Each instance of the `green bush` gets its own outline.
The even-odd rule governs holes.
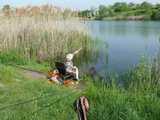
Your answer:
[[[151,17],[152,17],[152,19],[156,20],[160,20],[160,9],[155,11],[154,11]]]

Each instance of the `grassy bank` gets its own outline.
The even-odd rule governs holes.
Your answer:
[[[88,120],[117,120],[121,119],[126,120],[160,120],[160,88],[159,75],[157,72],[158,66],[149,66],[151,65],[146,63],[142,63],[131,71],[122,76],[124,82],[123,87],[117,84],[118,79],[112,76],[107,77],[106,81],[104,81],[85,76],[81,79],[86,83],[85,90],[81,91],[71,88],[49,84],[45,78],[39,79],[29,76],[22,70],[13,66],[0,64],[0,102],[1,100],[0,109],[0,118],[3,120],[11,119],[14,120],[19,120],[24,119],[28,120],[35,119],[42,120],[46,119],[47,120],[56,119],[65,120],[67,119],[76,120],[76,115],[73,109],[72,105],[75,99],[82,95],[84,95],[88,97],[90,104],[90,110],[88,116]],[[35,69],[35,65],[31,65],[27,67]],[[38,69],[39,68],[43,68],[43,65],[39,65]]]
[[[76,115],[73,109],[72,105],[75,99],[82,95],[84,95],[88,97],[90,105],[90,110],[88,114],[88,120],[117,120],[121,119],[126,120],[160,120],[160,88],[159,57],[151,64],[143,61],[133,69],[128,72],[122,76],[118,77],[110,76],[106,76],[106,79],[102,81],[101,79],[94,79],[88,76],[84,76],[81,78],[85,83],[85,90],[81,91],[71,88],[49,84],[45,79],[38,79],[27,76],[24,71],[18,68],[8,65],[0,64],[0,102],[1,100],[0,109],[0,118],[3,120],[11,119],[16,120],[27,119],[25,120],[35,119],[44,120],[59,119],[64,120],[69,119],[76,120]],[[24,66],[32,69],[43,70],[43,72],[47,72],[47,68],[42,64],[29,64]],[[11,105],[17,103],[21,103],[14,105]]]
[[[1,67],[0,74],[0,116],[1,120],[5,120],[9,119],[16,120],[29,120],[34,119],[42,120],[47,119],[45,120],[58,119],[64,120],[67,119],[74,119],[76,118],[76,114],[75,114],[73,109],[72,108],[72,104],[76,98],[77,97],[78,97],[80,93],[79,91],[74,91],[73,89],[62,87],[64,86],[57,86],[49,84],[46,79],[37,79],[26,75],[24,70],[19,69],[11,66],[1,65],[0,66]]]
[[[156,61],[156,66],[151,64],[143,63],[139,65],[134,69],[125,74],[121,79],[123,82],[123,86],[120,86],[116,84],[118,80],[117,78],[111,77],[113,79],[107,81],[113,81],[106,84],[104,84],[104,82],[100,83],[99,81],[92,84],[89,89],[87,93],[87,95],[90,99],[91,104],[91,108],[92,108],[89,114],[89,119],[92,120],[94,119],[99,120],[121,120],[119,119],[126,120],[159,120],[160,118],[160,87],[159,66]]]

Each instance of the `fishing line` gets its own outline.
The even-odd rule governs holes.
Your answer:
[[[67,94],[59,98],[53,102],[49,104],[42,106],[43,107],[39,109],[32,112],[31,114],[35,114],[36,113],[49,107],[50,107],[56,103],[60,102],[64,99],[62,98],[66,98],[66,97],[71,95],[73,93],[75,92],[72,92],[71,94]]]
[[[47,93],[49,94],[46,93],[42,96],[40,96],[30,99],[23,101],[11,104],[1,107],[0,110],[1,111],[6,109],[9,108],[20,105],[24,105],[25,104],[30,103],[36,100],[39,100],[44,97],[48,97],[54,95],[57,95],[58,93],[55,94],[55,91],[54,94],[52,93]],[[70,93],[72,94],[73,93],[75,92]],[[68,95],[68,94],[66,95],[67,97]],[[64,95],[64,97],[65,97],[65,96]],[[70,94],[69,94],[69,95],[70,95]]]
[[[36,100],[38,100],[44,97],[48,97],[52,95],[56,95],[57,94],[49,93],[45,93],[45,94],[34,98],[23,101],[19,102],[14,102],[16,103],[11,104],[1,107],[0,106],[0,111],[5,109],[19,105],[27,104],[28,103],[32,102]]]
[[[10,64],[6,64],[12,66],[12,67],[16,67],[20,69],[25,70],[30,72],[34,72],[38,73],[42,75],[46,75],[46,74],[40,71],[29,68],[24,67],[19,65],[8,63]]]
[[[51,103],[46,105],[42,106],[42,108],[36,110],[28,114],[27,114],[26,118],[28,115],[33,115],[43,110],[47,109],[47,108],[52,106],[56,103],[60,102],[65,98],[68,96],[72,95],[73,93],[77,93],[75,91],[69,94],[63,95],[63,96],[58,98],[58,99]]]

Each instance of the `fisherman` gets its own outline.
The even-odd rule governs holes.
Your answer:
[[[66,55],[65,66],[66,68],[66,72],[70,74],[73,74],[76,80],[79,80],[79,71],[77,67],[73,65],[73,62],[72,62],[74,55],[75,55],[81,51],[79,50],[83,49],[81,48],[77,50],[73,53],[70,53]]]

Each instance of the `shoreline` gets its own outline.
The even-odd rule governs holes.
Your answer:
[[[160,22],[160,20],[148,19],[132,19],[128,18],[130,19],[126,18],[120,18],[112,17],[109,17],[101,19],[95,18],[79,18],[79,20],[88,21],[155,21]],[[130,17],[130,16],[129,15],[129,17]]]

